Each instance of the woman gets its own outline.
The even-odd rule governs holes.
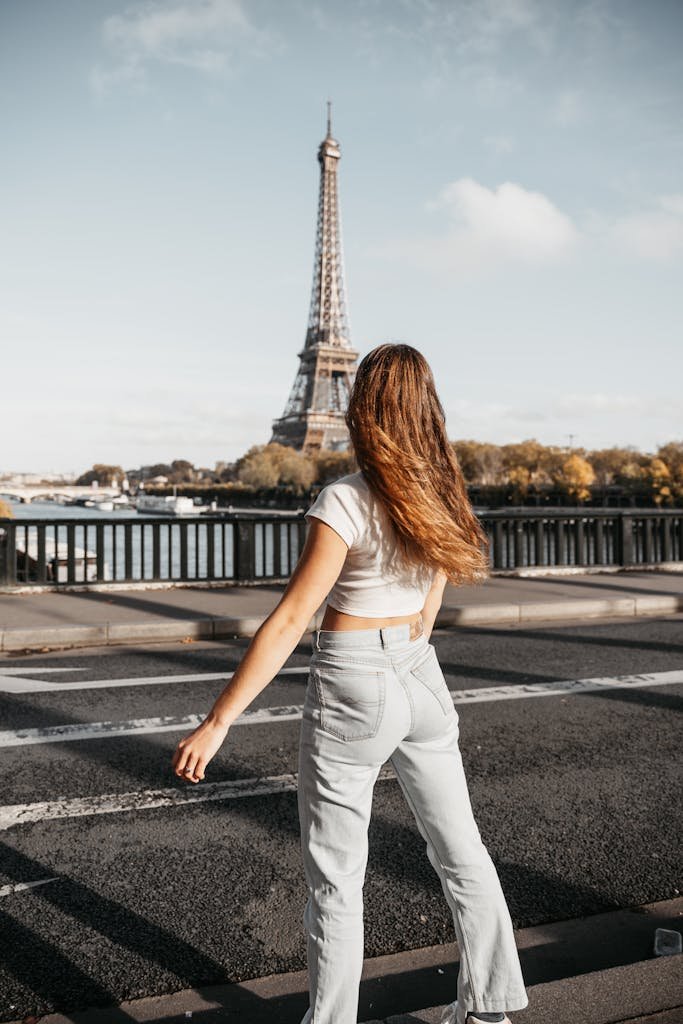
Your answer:
[[[236,719],[278,672],[301,639],[318,607],[328,597],[321,628],[315,631],[300,735],[298,793],[302,851],[308,894],[303,920],[307,937],[310,1007],[300,1024],[352,1024],[356,1023],[363,954],[363,887],[368,851],[367,833],[374,785],[382,765],[390,759],[451,909],[459,950],[458,999],[444,1010],[442,1024],[475,1024],[479,1021],[510,1022],[503,1011],[528,1005],[511,921],[498,876],[474,820],[460,753],[458,716],[432,644],[428,643],[446,582],[461,583],[484,579],[489,572],[488,540],[469,503],[462,475],[446,434],[444,413],[428,363],[416,349],[404,344],[382,344],[359,363],[346,419],[359,470],[324,487],[305,515],[310,524],[302,554],[279,603],[258,630],[238,668],[202,724],[179,743],[172,761],[177,775],[197,784]]]

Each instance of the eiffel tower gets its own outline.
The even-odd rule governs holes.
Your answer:
[[[303,349],[298,354],[300,365],[282,417],[274,420],[271,441],[294,447],[309,455],[322,448],[341,450],[348,449],[350,441],[344,418],[355,373],[358,352],[351,347],[346,309],[343,260],[338,206],[337,169],[341,154],[339,143],[331,135],[331,103],[327,104],[327,134],[317,151],[321,172],[313,284],[307,334]]]

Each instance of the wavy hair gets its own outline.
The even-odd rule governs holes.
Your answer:
[[[438,397],[431,368],[422,354],[408,344],[384,343],[371,350],[359,363],[345,418],[358,465],[373,493],[381,500],[396,531],[399,549],[408,561],[425,564],[443,572],[452,584],[479,582],[490,575],[489,540],[469,501],[463,476],[453,448],[446,435],[444,410]]]

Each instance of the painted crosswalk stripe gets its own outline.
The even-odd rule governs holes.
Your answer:
[[[16,694],[126,687],[156,685],[169,685],[181,683],[195,683],[219,681],[227,681],[232,678],[234,672],[171,674],[156,676],[67,681],[40,680],[28,678],[15,678],[13,677],[28,674],[38,675],[49,672],[69,672],[86,671],[82,668],[50,668],[36,667],[32,669],[26,668],[0,668],[0,692]],[[308,675],[308,666],[294,666],[280,669],[276,678],[283,675]]]
[[[170,716],[127,720],[69,724],[54,726],[0,731],[0,748],[69,741],[114,738],[132,734],[139,735],[156,733],[193,730],[204,720],[206,714],[189,714],[180,716]],[[277,721],[301,719],[303,705],[288,705],[244,711],[232,725],[263,724]]]
[[[524,684],[512,684],[482,688],[475,688],[451,692],[456,703],[473,703],[490,701],[524,699],[533,697],[560,696],[577,693],[626,689],[638,689],[651,686],[674,685],[683,683],[683,669],[660,672],[624,675],[609,677],[590,677],[573,680],[540,682]]]
[[[167,732],[191,731],[205,719],[205,714],[191,713],[186,715],[142,718],[129,720],[76,723],[44,727],[31,727],[0,731],[0,749],[30,745],[82,740],[116,738],[128,735],[143,735]],[[599,677],[565,681],[554,681],[450,691],[455,705],[506,700],[514,700],[630,688],[635,689],[652,686],[674,685],[683,683],[683,670],[671,670],[666,672],[610,677]],[[293,704],[245,710],[232,725],[259,725],[301,719],[303,704]]]
[[[212,783],[193,784],[179,781],[178,788],[136,791],[124,793],[5,806],[0,808],[0,830],[5,830],[13,826],[51,819],[179,806],[199,802],[269,795],[296,790],[298,783],[297,772],[273,776]],[[378,781],[396,778],[392,766],[386,763],[380,770]]]

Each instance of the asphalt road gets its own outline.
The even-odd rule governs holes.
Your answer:
[[[295,784],[299,722],[310,644],[304,641],[281,674],[257,699],[230,735],[197,787],[177,779],[170,766],[176,743],[208,709],[224,682],[214,677],[235,668],[248,641],[107,648],[0,658],[0,936],[0,1021],[103,1004],[210,983],[235,981],[306,968],[302,918],[306,890],[300,860]],[[433,638],[460,715],[460,743],[479,829],[497,867],[516,928],[673,898],[681,887],[678,841],[681,831],[678,714],[682,707],[683,685],[659,674],[683,669],[683,615],[656,619],[434,631]],[[452,919],[397,783],[391,777],[376,783],[365,893],[366,958],[455,940]],[[543,687],[551,682],[632,676],[645,676],[626,685]]]

